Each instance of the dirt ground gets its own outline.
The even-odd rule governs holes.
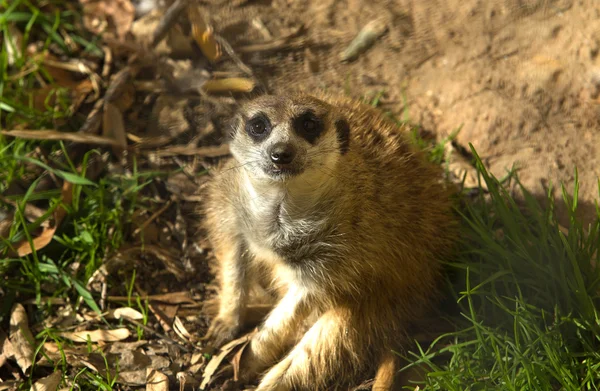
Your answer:
[[[580,215],[589,218],[595,214],[594,200],[598,198],[598,186],[600,150],[600,4],[592,0],[373,0],[368,2],[359,0],[262,0],[213,5],[210,11],[217,29],[236,46],[264,40],[250,20],[258,16],[273,36],[282,36],[301,25],[308,40],[307,48],[273,56],[256,55],[248,61],[262,76],[269,89],[302,88],[309,90],[319,88],[360,97],[383,91],[382,108],[402,117],[406,103],[411,120],[442,137],[460,128],[457,142],[466,148],[471,142],[493,173],[500,177],[514,165],[520,168],[520,180],[535,194],[543,198],[551,184],[558,185],[562,182],[571,190],[576,166],[581,183],[580,196]],[[370,21],[382,16],[389,27],[387,34],[354,62],[342,64],[338,56],[362,27]],[[561,200],[560,189],[555,187],[555,196]]]

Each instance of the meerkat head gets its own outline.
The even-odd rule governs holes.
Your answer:
[[[234,157],[253,179],[284,183],[299,178],[305,179],[322,177],[334,169],[340,157],[349,150],[349,126],[346,120],[340,117],[330,105],[308,95],[298,95],[291,97],[266,95],[251,101],[240,111],[233,122],[231,150]]]

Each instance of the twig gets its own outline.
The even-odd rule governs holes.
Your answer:
[[[147,332],[156,336],[177,347],[187,353],[191,352],[191,350],[172,339],[166,335],[156,331],[153,329],[139,322],[134,320],[127,317],[123,317],[122,319],[127,321],[136,326],[143,328]]]
[[[143,230],[153,221],[159,216],[172,204],[172,200],[168,200],[165,204],[164,206],[163,206],[153,214],[140,226],[136,229],[134,230],[133,235],[134,237],[138,234]]]
[[[174,25],[181,14],[186,8],[188,4],[188,0],[176,0],[168,9],[165,13],[155,31],[153,35],[152,44],[151,42],[152,47],[156,47],[164,38],[173,25]]]
[[[214,157],[224,156],[229,154],[229,145],[225,144],[215,147],[209,147],[191,148],[187,146],[173,146],[165,148],[160,150],[154,151],[144,151],[148,154],[152,154],[158,156],[173,156],[180,155],[191,156]]]
[[[215,40],[222,46],[225,51],[242,71],[249,76],[253,76],[252,70],[246,65],[243,62],[240,58],[235,52],[230,44],[222,37],[214,33]]]

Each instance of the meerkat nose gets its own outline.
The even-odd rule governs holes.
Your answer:
[[[290,164],[293,160],[296,154],[295,148],[291,145],[287,143],[282,142],[278,142],[271,147],[270,154],[270,158],[273,163],[278,164]]]

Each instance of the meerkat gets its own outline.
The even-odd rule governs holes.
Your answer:
[[[293,93],[279,96],[265,95],[248,102],[233,119],[230,146],[233,158],[214,174],[208,183],[205,210],[207,234],[218,263],[219,307],[206,336],[217,347],[232,339],[244,328],[252,290],[256,287],[271,292],[276,302],[243,352],[240,371],[242,381],[258,381],[257,391],[312,390],[341,389],[360,380],[360,376],[377,373],[373,389],[390,389],[397,366],[395,351],[401,351],[407,340],[407,327],[431,306],[438,290],[442,261],[451,254],[456,233],[450,187],[445,184],[441,168],[430,163],[424,154],[413,147],[407,136],[407,129],[400,128],[376,109],[348,99],[329,96]]]

